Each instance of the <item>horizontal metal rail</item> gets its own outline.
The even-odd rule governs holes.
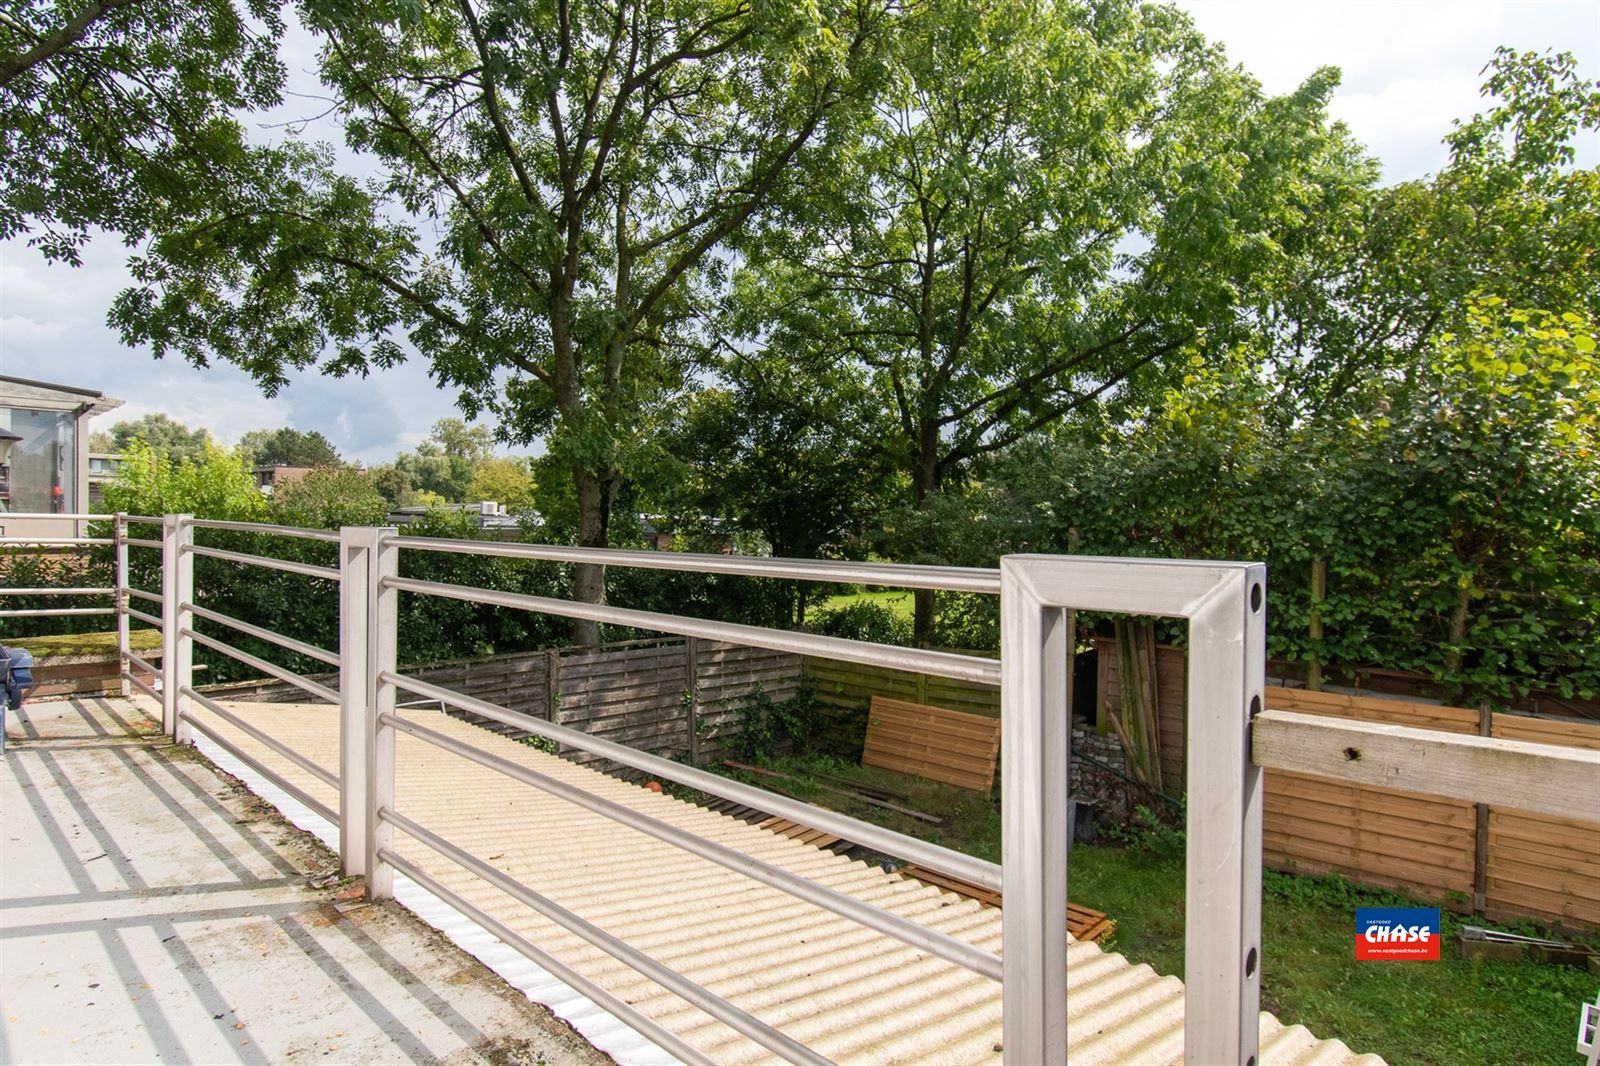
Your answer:
[[[996,891],[1001,891],[1001,867],[996,864],[835,812],[540,719],[519,714],[497,704],[394,673],[383,672],[379,679],[408,691],[532,732],[549,740],[564,743],[667,780],[818,829],[879,852]]]
[[[137,666],[147,674],[154,676],[160,676],[162,671],[132,651],[128,651],[124,653],[130,665]]]
[[[377,816],[596,947],[629,966],[731,1028],[791,1062],[820,1066],[831,1066],[830,1061],[780,1031],[565,908],[419,824],[387,808],[380,808]]]
[[[126,607],[121,610],[129,617],[143,622],[153,627],[159,629],[164,625],[163,621],[159,618],[130,607]]]
[[[376,856],[402,873],[521,954],[689,1066],[715,1066],[715,1061],[625,1001],[603,988],[466,899],[390,848],[380,848]]]
[[[780,579],[998,594],[1001,588],[998,569],[797,559],[757,559],[717,554],[625,550],[475,541],[455,539],[397,536],[386,539],[385,544],[426,551],[484,555],[569,563],[581,563]]]
[[[464,601],[510,607],[563,617],[594,621],[798,654],[971,681],[999,687],[1001,666],[998,660],[882,644],[740,624],[688,618],[682,616],[406,578],[390,577],[382,579],[382,587]]]
[[[181,720],[204,733],[220,746],[242,762],[264,776],[268,780],[332,824],[338,826],[338,814],[329,806],[245,754],[240,748],[220,734],[214,725],[199,718],[190,712],[180,713]]]
[[[299,538],[334,543],[338,543],[340,538],[338,531],[270,524],[261,524],[230,521],[194,519],[187,524],[197,528],[225,530]]]
[[[0,618],[53,617],[112,615],[117,613],[116,607],[98,607],[94,608],[19,609],[0,610]]]
[[[340,659],[338,654],[308,643],[303,642],[245,622],[231,616],[193,605],[186,605],[193,615],[215,622],[305,656],[317,659],[336,668],[340,667]]]
[[[164,521],[163,517],[153,516],[133,515],[129,514],[123,516],[124,520],[130,524],[146,524],[161,525]]]
[[[113,588],[20,588],[4,587],[0,589],[0,596],[41,595],[80,596],[103,596],[115,594],[117,590]]]
[[[0,537],[0,547],[22,546],[43,547],[111,546],[116,542],[111,538],[71,537],[67,538],[55,537],[31,537],[19,535]]]
[[[162,700],[161,692],[129,672],[125,671],[121,675],[122,679],[127,681],[159,704]]]
[[[339,780],[337,776],[275,738],[226,709],[216,702],[198,693],[190,687],[180,689],[181,694],[194,700],[234,727],[290,761],[336,791],[339,787]]]
[[[160,606],[164,601],[163,596],[159,594],[130,586],[123,588],[129,595],[155,604]]]
[[[183,552],[245,564],[296,573],[337,582],[341,578],[337,568],[244,553],[196,545],[185,544],[180,548]]]
[[[335,705],[341,701],[338,692],[300,675],[191,629],[185,628],[180,631],[180,636],[186,636],[201,644],[257,669],[284,682],[294,685]]]
[[[623,804],[599,796],[388,712],[379,716],[380,722],[479,764],[758,881],[994,980],[1002,980],[1001,956],[956,937],[872,905],[788,871],[639,812]]]
[[[41,512],[6,512],[5,517],[8,519],[95,521],[112,521],[116,515],[107,513],[81,513],[77,512],[69,513]]]
[[[132,546],[159,550],[163,548],[162,542],[158,540],[128,537],[123,539],[122,543]]]

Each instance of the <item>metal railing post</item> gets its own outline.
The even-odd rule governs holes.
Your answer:
[[[163,515],[163,580],[162,584],[163,680],[163,731],[179,743],[188,743],[189,729],[182,719],[188,708],[188,699],[181,692],[192,684],[192,639],[182,635],[182,630],[193,627],[192,613],[184,607],[193,601],[193,555],[183,549],[193,543],[192,515]]]
[[[370,681],[368,642],[371,556],[378,546],[379,530],[368,527],[345,527],[340,530],[340,592],[339,689],[341,713],[339,783],[339,846],[342,870],[347,877],[365,874],[367,855],[367,750],[370,733],[368,692]]]
[[[129,675],[131,666],[128,656],[130,651],[130,620],[127,612],[129,605],[129,559],[127,539],[128,522],[126,512],[117,512],[114,517],[114,531],[115,551],[114,602],[116,611],[118,659],[119,663],[118,684],[119,695],[125,698],[130,695]]]
[[[395,710],[395,684],[381,680],[382,673],[397,669],[398,588],[385,587],[384,579],[398,576],[399,547],[389,541],[398,531],[391,527],[366,530],[372,541],[367,557],[366,608],[365,690],[367,707],[364,725],[366,881],[369,899],[393,898],[394,867],[379,857],[379,851],[393,846],[394,828],[378,816],[380,811],[394,808],[396,730],[379,719]]]
[[[1070,743],[1065,667],[1068,648],[1067,611],[1043,603],[1018,567],[1003,559],[1001,576],[1002,658],[1002,874],[1005,903],[1002,918],[1003,952],[1003,1049],[1006,1062],[1064,1064],[1067,1056],[1067,976],[1068,782]]]
[[[1259,1056],[1260,942],[1263,775],[1251,758],[1251,719],[1263,709],[1265,670],[1265,567],[1253,564],[1206,598],[1191,615],[1188,675],[1185,961],[1185,1061],[1256,1066]]]

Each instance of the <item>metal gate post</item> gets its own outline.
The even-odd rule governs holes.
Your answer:
[[[340,623],[339,636],[340,670],[339,848],[342,872],[347,876],[365,875],[367,854],[367,742],[370,734],[369,717],[368,620],[370,556],[377,546],[380,530],[368,527],[343,527],[340,531]]]
[[[1263,777],[1250,756],[1250,720],[1263,709],[1265,672],[1265,566],[1256,565],[1242,570],[1198,604],[1189,617],[1185,946],[1185,1060],[1256,1066],[1259,1054],[1260,932]]]
[[[1065,686],[1066,608],[1180,618],[1189,621],[1188,792],[1184,1056],[1187,1062],[1256,1066],[1259,1050],[1260,924],[1262,776],[1250,757],[1250,720],[1262,707],[1265,669],[1265,567],[1259,564],[1107,558],[1013,556],[1001,560],[1002,650],[1003,864],[1004,1052],[1007,1062],[1054,1065],[1066,1061],[1067,778],[1070,737]]]
[[[365,699],[368,705],[365,724],[366,784],[366,851],[365,862],[368,897],[374,899],[393,898],[394,867],[378,858],[379,850],[393,846],[394,828],[380,817],[380,812],[394,808],[396,730],[379,719],[395,711],[395,685],[380,675],[397,669],[398,590],[385,586],[385,579],[397,576],[400,549],[389,541],[398,531],[391,527],[370,530],[373,542],[367,554]]]
[[[1067,1053],[1067,814],[1070,729],[1064,674],[1068,639],[1065,611],[1041,603],[1021,568],[1001,560],[1002,653],[1002,881],[1005,904],[1003,911],[1003,1050],[1007,1063],[1065,1064]]]
[[[130,695],[129,675],[131,666],[128,657],[130,649],[130,620],[127,612],[130,604],[129,585],[129,555],[127,514],[119,511],[114,517],[115,571],[114,582],[115,588],[114,597],[117,625],[117,641],[119,670],[118,677],[119,695],[125,698]]]
[[[193,515],[170,514],[163,516],[162,636],[163,640],[163,731],[177,743],[187,743],[190,730],[181,718],[188,711],[188,699],[181,691],[192,684],[192,640],[182,632],[193,627],[192,613],[183,606],[192,602],[194,590],[193,575],[193,555],[185,549],[193,544]]]

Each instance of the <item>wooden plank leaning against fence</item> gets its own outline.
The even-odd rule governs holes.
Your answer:
[[[872,696],[861,764],[988,793],[993,785],[1000,744],[1000,721],[996,718],[965,713],[878,696]]]

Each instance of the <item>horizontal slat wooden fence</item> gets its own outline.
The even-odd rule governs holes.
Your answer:
[[[1474,887],[1476,823],[1475,804],[1419,796],[1394,790],[1346,785],[1303,774],[1270,771],[1266,774],[1263,828],[1263,859],[1274,868],[1316,873],[1338,873],[1363,882],[1469,908]],[[1267,707],[1364,721],[1383,722],[1471,735],[1480,731],[1477,711],[1407,702],[1268,687]]]
[[[849,758],[857,758],[864,746],[869,704],[875,696],[998,718],[1000,711],[999,688],[976,683],[806,656],[803,670],[814,691],[822,724],[819,746]]]
[[[1564,924],[1600,925],[1600,781],[1591,795],[1573,799],[1586,800],[1595,811],[1594,822],[1561,819],[1510,809],[1490,808],[1488,824],[1487,885],[1487,914],[1499,918],[1530,914]],[[1493,717],[1492,736],[1600,750],[1600,725],[1498,714]]]
[[[871,700],[862,764],[988,793],[994,780],[1000,742],[999,718],[977,715],[877,696]]]
[[[1288,871],[1337,874],[1494,919],[1530,917],[1573,928],[1600,928],[1600,785],[1591,796],[1572,797],[1594,811],[1592,819],[1561,819],[1495,806],[1454,801],[1379,788],[1353,786],[1302,774],[1272,771],[1266,774],[1262,856],[1268,866]],[[1269,686],[1265,703],[1270,708],[1465,734],[1493,736],[1600,750],[1600,723],[1579,719],[1550,719],[1437,705],[1427,702]],[[1160,649],[1158,669],[1162,768],[1169,783],[1182,780],[1169,759],[1187,743],[1183,712],[1186,672],[1180,649]],[[1115,654],[1100,654],[1101,697],[1118,709]]]

